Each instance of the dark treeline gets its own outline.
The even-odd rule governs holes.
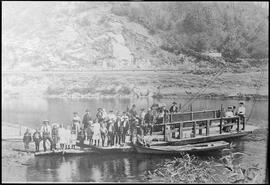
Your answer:
[[[132,21],[142,24],[149,29],[151,34],[158,34],[163,40],[163,44],[161,48],[171,52],[176,52],[183,49],[191,49],[198,52],[213,50],[221,52],[223,56],[231,59],[242,58],[254,58],[259,59],[268,57],[268,8],[262,8],[254,3],[244,2],[204,2],[171,2],[165,3],[154,2],[150,3],[124,3],[114,4],[112,11],[114,14],[127,17]]]

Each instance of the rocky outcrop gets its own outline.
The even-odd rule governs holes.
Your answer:
[[[143,69],[169,67],[160,65],[172,59],[172,54],[160,49],[161,39],[156,35],[150,35],[148,29],[141,25],[134,22],[130,22],[127,18],[115,15],[111,11],[112,5],[109,3],[97,3],[73,2],[69,3],[63,2],[54,2],[53,5],[49,4],[44,9],[44,5],[39,3],[30,3],[21,14],[21,10],[17,12],[20,18],[15,18],[14,23],[17,19],[17,24],[4,27],[3,32],[5,38],[3,41],[3,68],[7,70],[59,70],[70,69],[74,70],[109,69]],[[44,13],[38,13],[39,10]],[[18,31],[21,26],[21,32]]]

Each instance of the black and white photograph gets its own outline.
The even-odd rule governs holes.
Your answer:
[[[269,40],[269,1],[2,1],[2,49],[1,54],[2,136],[2,183],[127,183],[222,184],[269,184],[268,169],[268,100],[269,88],[268,84],[269,70],[268,66]]]

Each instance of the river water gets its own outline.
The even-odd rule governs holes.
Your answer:
[[[106,155],[102,156],[98,155],[69,157],[42,157],[30,159],[27,163],[27,168],[23,176],[25,181],[74,182],[145,182],[145,172],[153,170],[162,165],[167,160],[173,159],[172,157],[164,156],[158,156],[131,154],[130,155]],[[71,123],[73,112],[77,111],[82,118],[86,108],[88,108],[94,117],[96,113],[97,108],[102,107],[108,111],[112,109],[115,110],[124,111],[129,106],[136,104],[138,110],[142,107],[146,108],[150,107],[153,103],[164,103],[169,107],[173,101],[183,104],[188,100],[184,98],[170,99],[158,99],[146,98],[132,99],[124,98],[118,99],[114,98],[98,99],[55,99],[33,98],[14,98],[10,99],[3,99],[2,104],[2,121],[20,124],[34,128],[40,128],[43,119],[48,119],[53,122],[62,123],[66,125]],[[259,128],[254,134],[245,137],[239,140],[234,141],[236,152],[243,152],[247,155],[236,161],[245,165],[258,163],[263,172],[266,170],[266,166],[268,127],[268,101],[257,101],[250,117],[248,124],[254,125]],[[193,110],[212,109],[219,109],[221,104],[225,107],[238,104],[238,100],[213,100],[199,99],[192,104]],[[253,105],[253,101],[246,101],[245,105],[248,116]],[[11,166],[6,169],[7,175],[9,170],[11,174],[21,171]],[[217,159],[221,156],[212,155]]]

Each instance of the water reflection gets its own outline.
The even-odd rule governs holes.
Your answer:
[[[144,182],[145,172],[154,170],[158,167],[163,165],[166,161],[175,158],[172,156],[155,156],[139,154],[111,154],[109,155],[98,155],[80,156],[60,157],[62,156],[54,157],[36,157],[29,162],[30,165],[27,167],[26,176],[27,181],[72,182]],[[236,159],[234,163],[237,164],[242,164],[249,165],[259,163],[261,168],[264,170],[266,166],[266,144],[259,142],[254,143],[251,145],[249,141],[241,142],[236,140],[234,141],[235,147],[234,152],[243,152],[247,154]],[[211,156],[217,160],[222,156],[213,152]],[[209,155],[205,156],[198,156],[203,160],[208,160]]]
[[[132,154],[128,155],[117,155],[107,155],[101,156],[93,155],[89,156],[63,157],[38,157],[32,160],[27,168],[27,181],[45,181],[69,182],[73,181],[90,182],[118,182],[118,181],[122,182],[131,181],[136,179],[136,181],[144,181],[144,174],[146,171],[155,169],[157,165],[158,165],[164,162],[164,158],[156,157],[146,157],[139,155]]]

